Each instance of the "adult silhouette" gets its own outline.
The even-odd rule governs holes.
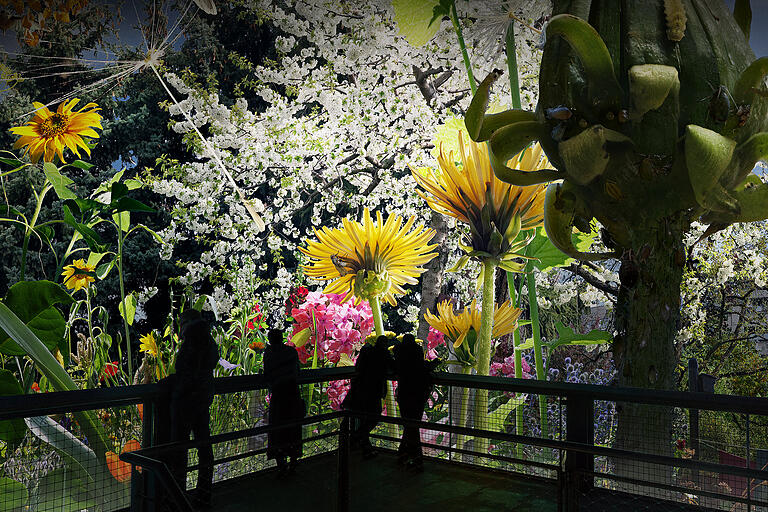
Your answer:
[[[171,419],[171,441],[187,442],[191,432],[195,440],[205,444],[197,447],[199,464],[196,492],[196,499],[203,504],[209,504],[213,475],[213,453],[211,444],[207,442],[210,438],[209,409],[214,397],[213,382],[213,371],[219,359],[218,347],[210,333],[210,325],[203,318],[199,311],[192,309],[183,312],[180,318],[181,336],[182,342],[178,350],[175,367],[176,371],[171,381],[170,415]],[[182,491],[186,489],[187,448],[176,453],[171,465]]]
[[[398,386],[396,399],[400,409],[401,418],[420,421],[432,386],[432,379],[431,372],[438,365],[438,360],[432,361],[425,361],[423,351],[420,345],[416,343],[414,335],[406,334],[398,345],[393,348],[395,370],[398,376]],[[423,458],[420,439],[420,431],[418,427],[412,426],[405,426],[398,452],[398,463],[407,463],[409,468],[421,470],[423,465]]]
[[[298,383],[299,361],[296,349],[283,343],[283,331],[273,328],[268,334],[268,345],[264,354],[264,374],[270,390],[269,413],[269,425],[278,425],[298,421],[305,416],[305,404],[300,395]],[[281,474],[294,469],[297,460],[302,454],[302,429],[301,425],[283,427],[269,432],[267,446],[267,457],[275,459]]]
[[[382,400],[386,394],[387,373],[393,366],[392,357],[388,349],[390,340],[385,336],[379,336],[373,344],[367,343],[362,347],[357,359],[355,366],[357,373],[351,382],[350,388],[342,404],[345,409],[375,415],[380,415],[382,410]],[[354,419],[351,437],[352,446],[358,444],[362,449],[364,459],[377,455],[370,441],[370,433],[378,423],[377,419],[363,417]]]

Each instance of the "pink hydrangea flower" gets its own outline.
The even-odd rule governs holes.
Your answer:
[[[427,337],[426,356],[427,360],[435,360],[438,356],[436,349],[437,346],[445,344],[444,334],[430,326]]]
[[[506,357],[502,363],[495,362],[491,363],[490,370],[490,375],[495,376],[501,376],[515,378],[515,366],[514,355],[511,355]],[[531,367],[525,359],[522,359],[522,378],[527,379],[532,378]]]
[[[318,352],[318,362],[338,363],[342,354],[353,357],[362,346],[366,338],[373,330],[373,315],[369,304],[366,300],[355,306],[352,301],[341,303],[345,295],[337,294],[324,294],[320,292],[309,292],[302,304],[290,311],[294,321],[292,335],[310,327],[312,335],[305,345],[297,348],[299,359],[305,364],[312,359],[316,348]]]

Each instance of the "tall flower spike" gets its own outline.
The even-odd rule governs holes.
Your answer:
[[[362,223],[343,218],[343,227],[339,229],[322,228],[314,231],[318,241],[309,240],[306,247],[300,247],[301,251],[310,258],[310,263],[303,267],[307,275],[314,278],[331,281],[325,288],[324,293],[345,294],[344,302],[354,296],[359,299],[382,298],[391,305],[396,305],[395,295],[405,294],[404,285],[417,283],[417,277],[426,270],[422,267],[437,255],[434,250],[437,246],[428,244],[434,235],[434,230],[421,226],[413,227],[416,218],[410,218],[403,226],[403,218],[392,214],[384,223],[381,213],[377,211],[375,223],[366,207]]]
[[[57,112],[51,112],[46,106],[37,102],[33,102],[36,112],[32,120],[23,126],[11,128],[10,132],[20,136],[12,148],[16,149],[24,147],[33,163],[37,163],[42,155],[45,162],[52,162],[55,155],[64,163],[63,149],[67,148],[79,158],[81,148],[90,156],[90,149],[83,138],[98,138],[99,134],[92,128],[102,129],[101,120],[101,115],[97,113],[100,109],[96,103],[89,103],[79,110],[73,110],[80,100],[76,98],[58,105]]]
[[[534,228],[542,224],[545,189],[544,185],[520,187],[503,182],[496,177],[491,167],[486,144],[478,144],[470,140],[465,142],[463,136],[459,132],[459,156],[463,165],[457,168],[452,151],[448,155],[441,149],[438,159],[440,170],[424,169],[411,169],[417,183],[423,190],[417,191],[432,209],[470,225],[470,239],[468,244],[462,247],[469,255],[482,259],[496,259],[506,270],[519,271],[518,267],[510,262],[530,240],[515,241],[520,231]],[[511,158],[507,165],[523,170],[532,171],[549,167],[549,163],[538,144]],[[463,258],[463,264],[469,258]]]

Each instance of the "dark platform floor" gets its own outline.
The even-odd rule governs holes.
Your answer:
[[[557,491],[555,483],[522,478],[501,472],[427,459],[422,473],[411,472],[397,465],[395,456],[387,451],[370,460],[362,460],[359,452],[353,452],[350,458],[351,510],[365,512],[449,512],[454,511],[481,512],[524,511],[547,512],[557,510]],[[284,478],[271,471],[246,476],[216,484],[212,509],[217,512],[240,511],[270,511],[291,512],[295,511],[332,512],[336,506],[337,481],[336,476],[337,460],[335,452],[301,461],[294,474]]]

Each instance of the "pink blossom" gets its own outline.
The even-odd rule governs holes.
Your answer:
[[[490,375],[515,378],[515,369],[514,354],[505,358],[502,363],[495,362],[491,363],[490,371]],[[522,359],[522,378],[527,379],[532,378],[531,367],[525,359]]]
[[[426,358],[429,360],[435,360],[438,356],[436,349],[437,346],[445,344],[444,334],[430,326],[427,337],[427,347]]]
[[[331,408],[338,411],[342,409],[341,405],[349,390],[350,384],[350,380],[338,380],[330,382],[328,388],[326,389],[326,393],[329,399]]]
[[[335,294],[324,294],[320,292],[309,292],[302,304],[290,311],[294,321],[292,335],[309,327],[312,334],[306,344],[297,348],[299,358],[304,365],[313,358],[315,348],[318,352],[318,362],[338,363],[342,354],[346,354],[351,357],[362,347],[365,339],[373,330],[373,316],[369,304],[365,301],[356,306],[351,301],[341,304],[345,295]]]

